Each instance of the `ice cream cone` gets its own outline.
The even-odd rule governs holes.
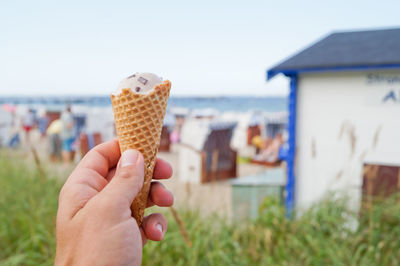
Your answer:
[[[142,221],[147,202],[148,195],[153,174],[162,128],[171,86],[171,82],[167,80],[157,85],[147,94],[139,94],[134,92],[129,88],[123,88],[118,95],[111,95],[112,106],[114,114],[116,131],[119,141],[121,153],[128,149],[135,149],[139,151],[143,154],[145,165],[144,183],[142,188],[131,205],[132,215],[140,226]]]

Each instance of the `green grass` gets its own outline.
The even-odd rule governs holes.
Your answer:
[[[0,265],[53,265],[55,250],[55,218],[57,207],[58,193],[62,185],[54,179],[42,180],[36,172],[28,169],[25,165],[27,161],[16,158],[9,159],[9,155],[1,152],[0,167]]]
[[[164,242],[160,243],[150,243],[145,250],[144,262],[148,265],[314,265],[400,265],[400,197],[397,195],[383,202],[378,203],[367,213],[360,217],[354,214],[346,209],[345,201],[326,201],[315,207],[294,221],[286,220],[284,209],[272,199],[267,199],[260,209],[260,218],[256,221],[240,225],[230,225],[220,218],[214,217],[203,219],[198,215],[189,211],[181,211],[182,219],[187,223],[187,229],[194,244],[192,248],[188,248],[179,233],[177,226],[174,221],[170,221],[169,231]],[[358,217],[359,224],[357,228],[349,223]]]
[[[260,218],[256,221],[239,224],[231,224],[217,216],[203,217],[194,211],[182,209],[178,210],[194,245],[190,249],[181,235],[177,225],[168,211],[164,211],[169,221],[169,228],[164,241],[158,243],[149,241],[144,250],[143,265],[150,265],[400,265],[400,196],[396,195],[386,200],[375,204],[360,216],[354,214],[346,209],[346,201],[328,200],[315,207],[296,220],[290,221],[285,218],[284,209],[272,199],[266,199],[260,210]],[[58,194],[62,184],[54,178],[43,180],[33,171],[24,166],[27,161],[21,161],[1,152],[0,163],[0,265],[52,265],[55,253],[55,236],[54,231]],[[359,225],[356,229],[348,222],[358,220]]]

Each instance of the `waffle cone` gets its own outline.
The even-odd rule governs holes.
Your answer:
[[[123,89],[119,95],[111,95],[112,106],[114,114],[116,131],[119,141],[121,153],[128,149],[135,149],[139,151],[143,154],[145,166],[144,173],[144,181],[143,186],[131,205],[132,215],[140,226],[142,221],[146,205],[154,169],[157,151],[159,146],[163,121],[166,110],[171,85],[170,81],[167,80],[162,83],[155,86],[154,90],[147,94],[142,94],[134,93],[129,89]]]

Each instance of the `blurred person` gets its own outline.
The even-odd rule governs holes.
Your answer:
[[[61,119],[55,119],[49,126],[46,132],[48,140],[48,144],[49,150],[50,160],[54,162],[59,161],[61,158],[61,137],[60,137],[62,130],[62,123]]]
[[[263,148],[264,141],[260,135],[258,135],[254,136],[251,140],[251,144],[256,147],[257,151],[258,151]]]
[[[49,119],[46,114],[46,110],[44,109],[40,109],[38,112],[38,119],[37,117],[38,126],[41,136],[42,140],[46,135],[46,131],[49,124]]]
[[[121,156],[118,140],[113,140],[97,146],[86,154],[67,180],[60,192],[56,226],[56,237],[57,241],[55,265],[141,265],[142,259],[142,250],[148,239],[155,241],[162,240],[167,230],[168,223],[164,215],[157,213],[150,214],[144,218],[140,228],[131,214],[130,206],[143,185],[144,173],[144,160],[142,154],[135,150],[127,150]],[[173,195],[159,181],[152,181],[150,190],[147,207],[155,205],[162,207],[173,206]],[[169,179],[172,174],[172,167],[163,160],[157,159],[153,179]]]
[[[12,114],[12,122],[10,127],[10,131],[9,133],[10,137],[8,143],[8,147],[13,148],[17,148],[20,144],[20,123],[19,125],[20,120],[17,117],[14,111]]]
[[[173,143],[179,143],[180,141],[180,129],[176,126],[175,125],[170,135],[170,142]]]
[[[17,122],[20,121],[16,119],[16,114],[15,110],[16,110],[15,106],[10,104],[3,104],[0,109],[0,147],[4,145],[5,146],[13,148],[19,146],[19,131],[21,127]]]
[[[171,143],[179,143],[180,141],[181,133],[183,125],[185,121],[185,118],[181,116],[177,116],[175,122],[175,124],[171,133],[170,137]]]
[[[61,135],[62,147],[62,157],[64,162],[72,162],[74,157],[74,153],[73,144],[75,140],[75,125],[74,118],[71,111],[71,107],[67,105],[66,111],[62,113],[61,117],[62,127]]]
[[[279,150],[283,143],[283,137],[281,133],[278,133],[274,139],[270,140],[270,141],[267,147],[261,151],[261,154],[260,154],[263,159],[264,160],[268,162],[277,162],[279,159]]]
[[[22,126],[25,133],[25,143],[28,145],[30,145],[30,133],[33,128],[34,128],[36,120],[35,121],[35,116],[33,110],[34,109],[29,108],[27,113],[22,117]]]

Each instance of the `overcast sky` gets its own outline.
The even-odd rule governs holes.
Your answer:
[[[34,1],[0,0],[0,95],[96,94],[105,95],[114,90],[121,79],[135,72],[153,72],[173,81],[173,95],[273,95],[287,93],[287,80],[280,76],[269,83],[265,82],[265,72],[268,68],[333,31],[393,27],[399,26],[400,1],[339,0],[331,1],[286,0],[272,1],[219,1],[215,0],[189,1],[62,1]]]

